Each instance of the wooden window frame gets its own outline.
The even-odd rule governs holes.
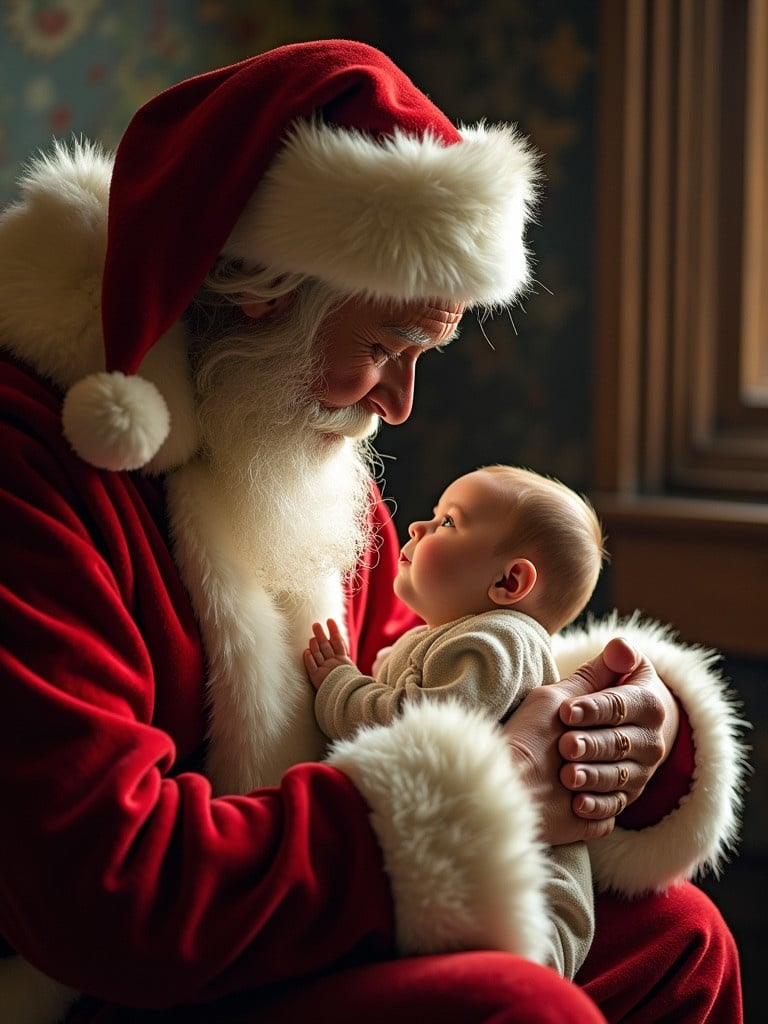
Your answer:
[[[676,627],[685,639],[710,644],[737,655],[765,656],[768,652],[768,407],[763,385],[768,337],[768,72],[768,17],[764,0],[603,0],[600,9],[596,287],[594,502],[606,525],[613,562],[608,579],[610,597],[620,611],[639,609]]]

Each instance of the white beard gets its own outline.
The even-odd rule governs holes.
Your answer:
[[[301,659],[315,621],[333,616],[344,629],[343,574],[352,572],[368,543],[368,512],[371,495],[365,440],[379,422],[359,408],[329,412],[306,398],[319,370],[306,355],[312,346],[311,336],[302,342],[286,322],[275,331],[208,345],[196,369],[203,447],[200,456],[168,475],[167,488],[175,557],[195,609],[206,655],[209,723],[206,770],[217,794],[236,793],[278,783],[285,770],[297,762],[322,758],[326,742],[315,721],[313,692]]]
[[[332,574],[351,573],[364,553],[368,541],[367,514],[370,503],[370,477],[358,444],[347,438],[329,440],[320,446],[315,438],[284,430],[275,432],[279,439],[263,445],[258,458],[259,470],[246,477],[236,471],[229,473],[219,464],[211,464],[212,476],[229,516],[235,547],[260,582],[272,595],[299,595],[316,581]],[[281,457],[286,446],[302,447],[302,457],[287,465]]]
[[[236,549],[271,594],[301,594],[313,581],[331,574],[352,572],[367,546],[372,452],[366,439],[376,431],[379,420],[359,407],[328,411],[306,396],[320,370],[307,352],[312,339],[298,340],[289,321],[279,328],[262,331],[248,343],[207,352],[197,374],[203,390],[200,412],[205,458],[228,516]]]

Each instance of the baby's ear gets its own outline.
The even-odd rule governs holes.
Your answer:
[[[532,591],[537,581],[537,571],[534,565],[530,560],[523,558],[514,558],[505,567],[503,575],[489,587],[488,594],[492,601],[499,606],[510,606],[518,603]]]

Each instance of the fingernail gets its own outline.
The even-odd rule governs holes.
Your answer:
[[[594,798],[590,797],[584,797],[582,802],[581,807],[582,812],[589,813],[595,810],[595,806],[596,806]]]
[[[575,773],[574,780],[574,785],[577,789],[583,787],[586,781],[586,776],[585,772],[579,770]]]
[[[581,723],[584,717],[584,712],[582,707],[578,706],[572,706],[570,709],[570,714],[569,718],[570,724],[575,725]]]

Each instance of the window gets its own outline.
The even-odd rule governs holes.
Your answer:
[[[768,654],[768,165],[768,4],[760,0],[606,0],[601,5],[600,81],[595,400],[595,503],[606,524],[613,561],[608,583],[614,603],[624,612],[637,607],[676,626],[686,640],[706,642],[736,654]]]

